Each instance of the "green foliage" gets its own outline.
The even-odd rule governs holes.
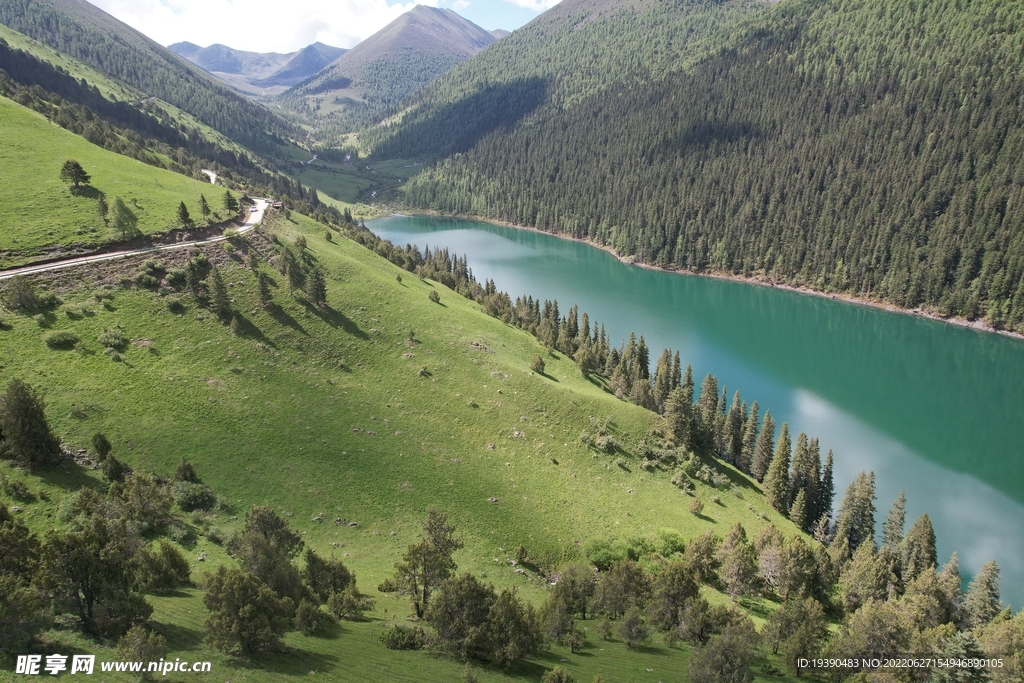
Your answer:
[[[696,649],[687,667],[687,678],[694,683],[748,683],[754,678],[749,670],[755,656],[754,645],[757,636],[753,624],[749,619],[726,626],[721,636]]]
[[[4,291],[3,302],[6,307],[14,311],[30,312],[39,308],[41,300],[33,284],[25,276],[16,276],[10,280]]]
[[[129,340],[124,334],[120,327],[106,328],[98,337],[97,340],[103,347],[119,351],[123,351],[128,347]]]
[[[72,350],[79,343],[80,339],[77,334],[71,331],[60,331],[49,334],[46,338],[46,343],[49,348],[57,350]]]
[[[187,481],[175,481],[171,488],[172,493],[175,504],[183,511],[210,510],[216,505],[216,496],[211,488],[206,484]]]
[[[281,637],[290,626],[296,605],[288,597],[279,597],[265,584],[253,575],[235,568],[230,569],[222,565],[215,573],[206,575],[204,586],[206,591],[203,601],[209,613],[203,627],[204,635],[211,645],[225,652],[237,651],[244,655],[249,656],[257,652],[279,647]]]
[[[153,662],[161,660],[167,655],[168,651],[166,640],[161,634],[150,630],[140,624],[136,624],[130,628],[118,642],[117,647],[118,655],[124,660],[130,661]],[[143,679],[150,680],[152,676],[147,672],[143,672]]]
[[[82,521],[81,527],[66,532],[50,531],[43,546],[39,583],[53,594],[57,610],[74,612],[86,633],[108,637],[124,634],[134,624],[147,618],[153,610],[133,587],[137,585],[135,556],[139,545],[137,537],[123,519],[106,519],[99,515],[92,515]]]
[[[634,606],[629,609],[623,616],[619,624],[617,631],[619,638],[628,645],[627,647],[632,648],[638,645],[644,645],[650,641],[650,632],[643,620],[640,610]]]
[[[440,297],[437,290],[433,289],[428,293],[428,298],[431,302],[436,304],[440,302]]]
[[[317,603],[303,598],[300,602],[295,614],[295,629],[306,635],[316,635],[321,634],[331,627],[335,623],[335,618],[330,614],[321,610]]]
[[[542,683],[575,683],[575,680],[570,673],[560,666],[556,666],[545,673],[541,679]]]
[[[321,601],[325,602],[334,594],[339,594],[345,591],[350,585],[354,587],[355,577],[344,564],[343,562],[334,558],[326,559],[321,557],[311,548],[307,548],[305,555],[305,567],[302,573],[302,577],[311,590]]]
[[[363,618],[364,613],[372,609],[374,604],[373,600],[360,594],[354,580],[349,583],[345,589],[331,594],[327,602],[329,610],[338,619],[359,620]]]
[[[607,571],[600,574],[595,593],[595,611],[606,614],[613,618],[618,618],[634,607],[643,608],[651,594],[650,580],[635,561],[626,559],[615,562]]]
[[[156,550],[145,546],[139,550],[136,560],[139,566],[138,573],[140,590],[145,593],[158,593],[171,591],[191,583],[191,569],[188,561],[178,549],[166,540],[161,540]]]
[[[995,561],[989,561],[983,565],[976,576],[972,580],[965,596],[963,608],[969,625],[976,627],[985,625],[998,615],[1002,608],[999,597],[999,569]]]
[[[538,374],[544,374],[545,368],[545,363],[543,358],[538,355],[533,358],[530,363],[530,369],[534,372]]]
[[[218,268],[212,267],[210,273],[209,279],[210,287],[210,302],[211,310],[223,321],[229,321],[233,316],[230,300],[227,293],[227,289],[222,277]]]
[[[718,271],[880,299],[908,308],[919,306],[1016,330],[1024,323],[1024,242],[1020,238],[1021,203],[1015,200],[1024,147],[1017,106],[1024,84],[1015,75],[1022,24],[1022,8],[990,0],[962,7],[951,1],[895,11],[875,0],[851,8],[836,2],[765,6],[740,3],[677,6],[668,3],[643,11],[610,11],[585,23],[565,15],[532,25],[436,82],[398,126],[381,127],[366,137],[377,156],[429,155],[447,158],[404,185],[406,203],[442,212],[469,213],[587,239],[648,263],[698,271]],[[542,94],[512,122],[476,103],[482,93],[521,92],[533,75]]]
[[[71,183],[76,191],[82,185],[87,185],[91,180],[90,176],[84,169],[78,161],[70,159],[64,162],[60,171],[60,180]]]
[[[393,650],[415,650],[422,649],[426,642],[426,635],[421,627],[417,626],[408,627],[401,624],[397,624],[382,632],[380,636],[380,640],[386,648]]]
[[[55,463],[60,455],[59,441],[52,432],[45,414],[45,404],[33,388],[20,380],[14,379],[9,384],[6,392],[0,396],[0,433],[5,438],[0,444],[0,456],[11,459],[22,466],[34,469]]]
[[[292,608],[299,604],[306,592],[297,569],[292,562],[304,545],[299,534],[292,530],[287,523],[268,506],[254,506],[247,512],[243,530],[227,543],[227,553],[236,558],[245,571],[261,581],[283,599],[287,599]]]
[[[178,222],[182,227],[187,228],[192,227],[194,223],[184,202],[182,200],[177,209],[177,218]]]
[[[399,591],[411,597],[414,609],[418,617],[423,617],[434,591],[453,574],[456,567],[452,554],[463,546],[462,541],[454,536],[455,529],[453,525],[448,523],[447,515],[431,508],[423,525],[421,540],[409,546],[401,561],[395,564],[394,584]]]

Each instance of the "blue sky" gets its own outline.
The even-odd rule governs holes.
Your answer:
[[[556,4],[559,0],[89,0],[95,5],[163,45],[187,41],[203,46],[219,43],[238,49],[259,52],[292,52],[316,41],[339,47],[351,48],[418,4],[450,8],[487,30],[501,29],[514,30]]]

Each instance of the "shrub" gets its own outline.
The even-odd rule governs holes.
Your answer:
[[[126,476],[131,472],[131,469],[123,462],[112,456],[108,456],[103,461],[101,469],[104,477],[109,481],[114,482],[118,482],[123,481]]]
[[[228,228],[223,231],[223,236],[229,239],[234,237],[238,235],[237,229],[233,228]]]
[[[429,300],[434,303],[440,303],[440,297],[437,291],[432,289],[428,296]]]
[[[157,277],[146,272],[139,272],[135,278],[135,282],[139,287],[151,289],[156,288],[159,284],[160,281]]]
[[[165,279],[168,285],[176,289],[181,289],[186,284],[187,278],[187,274],[185,270],[180,268],[176,268],[167,272]]]
[[[615,459],[615,465],[622,469],[626,469],[627,468],[627,464],[624,458],[620,457]]]
[[[564,669],[560,666],[556,666],[544,674],[541,680],[542,683],[575,683],[575,679]]]
[[[80,339],[78,335],[70,331],[61,331],[50,334],[46,339],[46,345],[50,348],[56,350],[71,350],[79,343]]]
[[[105,329],[98,337],[98,342],[107,349],[112,349],[118,351],[122,351],[128,346],[128,339],[119,327]]]
[[[689,506],[689,511],[696,516],[700,516],[704,509],[704,504],[700,498],[694,497]]]
[[[354,581],[343,591],[333,593],[328,600],[328,606],[333,615],[339,619],[357,620],[362,618],[364,613],[374,608],[372,599],[361,596],[358,591]]]
[[[182,511],[189,512],[196,510],[210,510],[216,503],[216,497],[211,488],[205,484],[188,481],[176,481],[172,486],[172,494],[175,502]]]
[[[592,445],[592,440],[590,435],[587,431],[582,431],[579,437],[580,442],[588,446]]]
[[[144,547],[138,554],[140,588],[144,592],[165,592],[190,584],[191,569],[188,561],[181,552],[170,543],[163,539],[156,551]]]
[[[597,449],[606,453],[614,453],[617,449],[619,445],[615,439],[609,435],[602,435],[595,440],[594,444]]]
[[[39,296],[33,284],[25,276],[18,276],[11,279],[4,292],[3,302],[6,307],[12,310],[31,311],[37,309],[40,303]]]
[[[12,479],[5,475],[0,475],[0,489],[6,495],[12,498],[23,501],[29,501],[33,500],[34,496],[28,488],[26,484],[20,480]]]
[[[325,631],[336,622],[333,616],[321,610],[316,604],[311,602],[304,598],[301,600],[295,616],[295,628],[306,635],[313,635],[321,633]]]
[[[136,624],[120,639],[117,646],[118,654],[122,659],[133,661],[155,662],[163,659],[167,654],[168,650],[165,638],[154,631],[150,631],[140,624]],[[143,672],[142,676],[143,680],[151,680],[149,672]]]
[[[415,650],[422,649],[425,643],[425,634],[422,628],[417,626],[409,627],[401,625],[395,625],[381,633],[380,640],[388,649],[397,650]]]
[[[165,306],[169,312],[179,315],[186,312],[186,307],[177,296],[169,296],[165,301]]]
[[[671,480],[672,483],[684,491],[691,491],[694,489],[694,485],[682,468],[678,468],[675,472]]]
[[[543,358],[538,355],[533,358],[530,364],[530,369],[534,372],[538,374],[543,374],[545,370],[545,363]]]

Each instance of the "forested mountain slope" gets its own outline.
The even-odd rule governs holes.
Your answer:
[[[270,152],[274,150],[274,137],[292,133],[290,126],[262,106],[247,100],[199,69],[143,35],[83,0],[5,0],[0,6],[0,23],[64,52],[108,75],[192,114],[200,121],[255,151]]]
[[[657,266],[745,275],[863,296],[973,319],[980,316],[996,327],[1024,330],[1024,212],[1022,208],[1024,80],[1018,75],[1024,42],[1022,6],[991,1],[959,3],[952,0],[915,5],[825,0],[783,2],[730,23],[726,7],[692,3],[681,9],[660,5],[646,12],[592,12],[586,22],[539,20],[440,81],[398,126],[377,129],[368,139],[379,156],[467,153],[447,159],[408,184],[405,198],[413,206],[481,215],[587,238]],[[517,112],[523,121],[474,118],[463,105],[498,82],[510,87],[535,73],[546,93],[533,110]],[[693,47],[695,16],[717,23],[705,30],[720,42],[712,54]],[[664,34],[639,32],[645,20],[673,11],[688,18],[665,26]],[[565,77],[547,75],[556,56]]]

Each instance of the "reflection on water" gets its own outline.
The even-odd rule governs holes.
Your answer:
[[[441,246],[466,255],[478,279],[490,278],[514,298],[521,293],[558,300],[564,312],[574,303],[604,325],[614,341],[634,330],[644,335],[655,356],[663,346],[678,349],[698,377],[713,371],[721,383],[770,409],[776,419],[819,437],[824,448],[836,451],[838,496],[858,470],[874,469],[879,479],[879,521],[902,487],[907,489],[909,520],[927,510],[935,526],[943,559],[956,549],[964,570],[973,572],[987,559],[996,558],[1003,572],[1003,595],[1018,606],[1024,603],[1024,451],[1020,438],[1024,405],[1024,342],[922,319],[770,288],[699,277],[689,277],[625,265],[604,251],[541,233],[458,219],[392,217],[367,224],[375,233],[396,243]]]

